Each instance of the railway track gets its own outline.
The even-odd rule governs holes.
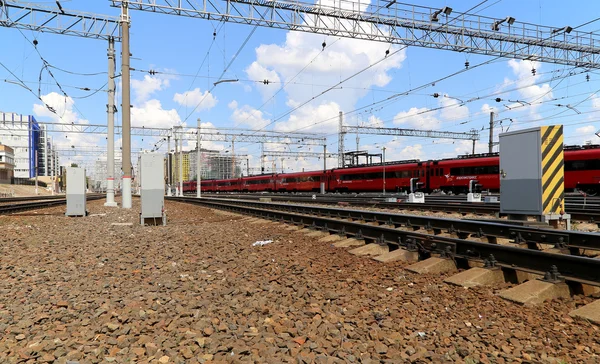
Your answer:
[[[567,281],[600,286],[600,260],[581,255],[581,249],[600,250],[600,241],[598,234],[548,230],[538,228],[468,220],[433,218],[385,213],[300,205],[279,204],[204,198],[169,197],[168,200],[202,205],[246,214],[347,236],[351,236],[379,244],[389,246],[391,251],[400,248],[419,252],[421,259],[436,254],[455,260],[458,264],[468,261],[476,261],[483,264],[544,275],[549,272],[558,272]],[[538,244],[552,244],[570,254],[554,253],[538,250]],[[514,239],[518,246],[494,244],[494,240],[500,236]],[[487,242],[467,240],[474,237],[487,240]],[[459,237],[446,236],[452,234]]]
[[[57,206],[66,204],[66,196],[45,196],[43,199],[38,196],[32,197],[10,198],[12,202],[23,201],[27,201],[36,200],[32,202],[28,202],[7,204],[0,205],[0,215],[10,214],[28,210],[39,209]],[[104,198],[104,195],[95,195],[87,195],[87,201],[96,200]],[[1,203],[6,199],[0,199]]]
[[[353,206],[372,207],[386,209],[399,209],[417,211],[425,211],[467,214],[503,216],[500,212],[500,207],[498,203],[471,203],[455,199],[450,199],[446,201],[437,201],[426,198],[426,203],[410,203],[406,202],[402,199],[396,202],[389,202],[369,197],[360,197],[321,195],[315,195],[315,197],[304,195],[300,196],[292,195],[264,195],[260,194],[256,195],[247,194],[239,195],[218,194],[212,195],[207,196],[224,199],[234,199],[257,200],[261,198],[269,198],[274,201],[285,202],[298,202],[328,204],[347,204]],[[600,224],[600,204],[591,204],[565,203],[566,213],[570,214],[573,220],[589,222]]]

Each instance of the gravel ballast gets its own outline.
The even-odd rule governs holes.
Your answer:
[[[88,202],[89,217],[73,218],[64,217],[65,206],[0,217],[0,363],[205,363],[212,362],[373,363],[448,362],[471,363],[595,363],[600,361],[600,327],[568,316],[569,311],[593,301],[592,297],[577,296],[545,303],[538,307],[522,307],[497,297],[498,292],[512,285],[466,289],[442,283],[446,275],[415,275],[402,269],[403,263],[382,263],[349,254],[346,250],[264,220],[251,222],[244,216],[176,202],[167,202],[168,226],[139,226],[139,200],[134,198],[132,210],[103,207],[103,200]],[[252,247],[255,242],[269,240],[273,243]]]

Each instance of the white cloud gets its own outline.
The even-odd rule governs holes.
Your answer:
[[[269,124],[270,120],[266,119],[263,112],[259,110],[253,108],[248,105],[244,105],[240,108],[235,100],[229,103],[229,108],[233,110],[231,118],[234,121],[236,126],[245,125],[253,129],[259,129],[263,128]]]
[[[287,121],[279,121],[275,123],[274,129],[280,131],[286,131],[290,132],[298,130],[298,132],[304,133],[313,132],[323,133],[327,132],[329,133],[333,131],[337,132],[339,125],[338,114],[339,116],[340,106],[334,102],[329,102],[327,103],[323,103],[317,106],[313,106],[309,104],[299,109],[292,113]]]
[[[519,101],[527,102],[533,104],[529,107],[530,113],[535,113],[535,110],[540,106],[539,102],[547,101],[553,98],[552,87],[547,83],[540,85],[535,85],[535,83],[539,81],[540,77],[539,71],[542,66],[539,62],[535,61],[516,60],[512,59],[507,62],[516,77],[517,77],[516,84]],[[525,106],[521,103],[516,102],[508,105],[507,106],[512,109]],[[536,73],[534,76],[531,69],[536,69]],[[512,82],[509,79],[505,80],[505,84]]]
[[[596,93],[592,94],[590,98],[591,102],[593,108],[598,109],[600,109],[600,98]]]
[[[486,103],[484,103],[481,107],[481,112],[487,113],[492,112],[496,113],[498,112],[498,108],[494,106],[492,106]]]
[[[431,130],[439,128],[441,125],[441,121],[435,117],[435,114],[425,107],[421,108],[414,107],[406,111],[399,112],[394,118],[393,121],[395,125],[403,125],[411,128],[415,128],[425,130]]]
[[[134,97],[135,103],[142,103],[149,99],[155,92],[162,90],[166,88],[170,85],[169,79],[164,78],[155,76],[145,75],[142,80],[132,79],[131,82],[131,86],[134,93]]]
[[[131,122],[132,126],[142,127],[167,128],[177,125],[181,122],[180,116],[175,109],[167,110],[163,109],[160,100],[152,99],[142,103],[140,107],[135,107],[131,108]]]
[[[276,71],[267,69],[256,61],[247,67],[245,71],[251,80],[262,81],[268,80],[269,84],[262,83],[256,87],[262,95],[265,100],[269,98],[275,94],[280,87],[280,78]]]
[[[285,44],[263,44],[256,48],[256,60],[245,70],[249,78],[277,77],[284,83],[290,82],[285,89],[288,99],[298,104],[321,93],[342,80],[363,70],[372,64],[383,59],[387,49],[392,53],[399,48],[384,43],[353,39],[329,37],[325,38],[326,46],[324,51],[321,46],[324,40],[322,35],[298,32],[287,32]],[[383,87],[391,81],[390,70],[399,69],[407,56],[403,50],[353,77],[340,88],[333,89],[320,96],[318,101],[323,104],[335,102],[343,109],[351,109],[359,98],[363,97],[371,86]],[[254,86],[265,93],[261,88],[268,85],[259,84]]]
[[[443,107],[440,111],[440,117],[445,120],[454,121],[465,121],[469,116],[469,111],[468,107],[457,100],[452,98],[447,95],[444,95],[439,102],[442,107]]]
[[[209,110],[216,105],[218,101],[208,90],[203,92],[199,88],[195,88],[195,89],[191,91],[187,91],[183,93],[175,93],[173,100],[179,104],[186,107],[191,107],[196,108],[196,112],[203,110]]]
[[[596,131],[596,129],[593,125],[590,125],[582,127],[576,129],[576,133],[579,134],[587,134],[592,133]]]
[[[55,92],[52,92],[46,95],[42,95],[41,98],[46,105],[38,104],[34,104],[33,109],[34,114],[39,117],[47,117],[56,123],[64,123],[68,124],[72,123],[83,124],[89,124],[89,121],[80,118],[74,109],[75,101],[70,97],[66,97]],[[52,112],[48,107],[52,108],[56,112]]]

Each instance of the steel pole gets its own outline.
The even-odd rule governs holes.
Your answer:
[[[198,125],[197,138],[197,161],[196,165],[197,171],[197,180],[196,178],[197,186],[197,198],[201,198],[201,165],[202,167],[201,158],[201,120],[199,117],[197,120]]]
[[[179,127],[180,131],[179,142],[180,142],[179,153],[179,196],[183,196],[184,195],[183,190],[183,135],[182,130],[183,132],[183,127]]]
[[[47,127],[44,127],[44,176],[48,177],[48,134]]]
[[[171,143],[171,138],[170,134],[167,138],[168,147],[167,158],[167,196],[172,196],[172,189],[171,191],[172,183],[172,164]]]
[[[35,154],[35,193],[36,195],[40,194],[38,192],[38,152],[36,149]]]
[[[50,170],[51,176],[51,194],[54,195],[55,193],[55,162],[54,153],[53,149],[52,138],[50,138],[50,144],[51,164],[51,172]]]
[[[122,3],[121,23],[122,33],[122,68],[121,72],[122,76],[122,166],[123,172],[122,195],[122,207],[129,209],[132,207],[131,173],[132,169],[131,158],[131,131],[130,120],[131,114],[130,105],[130,58],[129,35],[130,20],[128,14],[128,3],[126,1]]]
[[[493,139],[494,119],[494,112],[490,112],[490,118],[489,133],[488,153],[493,153]]]
[[[386,147],[384,147],[382,148],[383,154],[383,195],[387,194],[386,193],[386,186],[385,165],[385,153]]]
[[[108,106],[107,104],[108,122],[107,149],[107,178],[106,201],[103,206],[116,207],[118,206],[114,199],[115,195],[114,186],[115,169],[114,164],[114,114],[115,92],[115,82],[114,78],[115,70],[115,60],[114,37],[109,37],[108,58]]]

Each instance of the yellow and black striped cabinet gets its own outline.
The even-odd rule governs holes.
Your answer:
[[[521,130],[500,134],[500,171],[501,213],[510,214],[533,215],[550,215],[564,213],[564,165],[563,142],[563,125],[554,125]]]

